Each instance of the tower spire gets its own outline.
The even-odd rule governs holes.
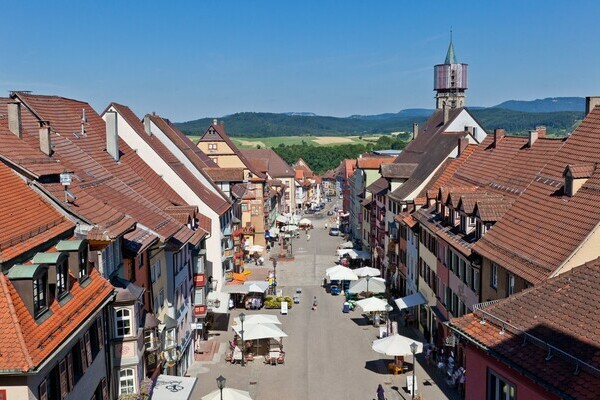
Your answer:
[[[450,42],[445,61],[444,65],[445,64],[447,65],[452,64],[457,64],[453,43],[452,32],[452,28],[450,31]]]

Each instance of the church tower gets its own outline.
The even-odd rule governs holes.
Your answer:
[[[468,65],[457,62],[451,35],[451,39],[444,64],[435,65],[434,70],[434,89],[436,92],[436,108],[439,109],[446,107],[451,109],[456,108],[460,108],[465,106],[465,92],[467,88],[467,73]]]

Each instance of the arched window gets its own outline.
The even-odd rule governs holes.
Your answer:
[[[132,331],[132,323],[131,310],[126,308],[116,310],[116,336],[121,337],[131,335]]]
[[[131,394],[135,393],[135,372],[133,368],[128,368],[120,370],[119,375],[119,394]]]

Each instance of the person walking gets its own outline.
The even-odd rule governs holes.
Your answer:
[[[385,392],[383,386],[380,384],[379,384],[376,391],[377,396],[377,400],[386,400],[385,397]]]
[[[317,309],[318,301],[317,303],[317,298],[318,297],[314,296],[312,308],[313,311]]]
[[[307,233],[306,240],[307,238],[307,242],[310,241],[310,234]]]

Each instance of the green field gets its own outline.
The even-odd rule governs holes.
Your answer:
[[[309,144],[324,146],[333,146],[343,144],[366,144],[375,142],[380,137],[373,135],[371,136],[363,136],[361,140],[358,136],[318,136],[300,136],[278,137],[271,137],[245,138],[233,137],[231,138],[236,145],[243,148],[253,148],[259,146],[263,148],[276,147],[283,143],[287,145],[302,144],[303,141]]]

